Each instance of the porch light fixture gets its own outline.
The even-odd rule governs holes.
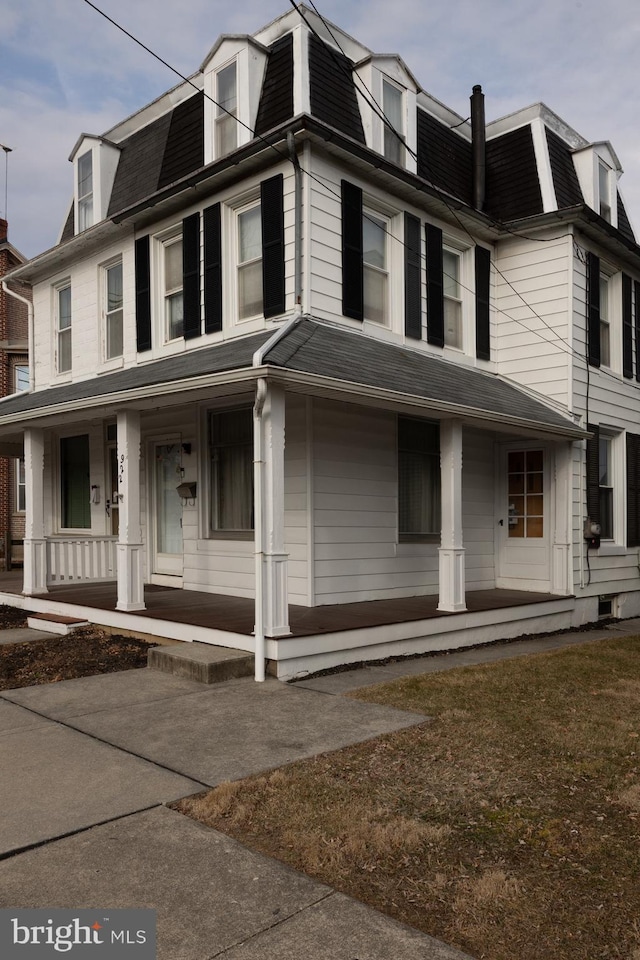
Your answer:
[[[179,496],[180,496],[184,503],[191,501],[194,505],[197,491],[197,482],[182,482],[176,489]]]

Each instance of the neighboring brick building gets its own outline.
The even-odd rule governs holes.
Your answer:
[[[7,294],[0,283],[0,398],[29,388],[28,335],[28,313],[26,305]],[[12,563],[22,563],[22,547],[24,536],[25,489],[24,484],[24,460],[1,457],[0,462],[0,570],[8,570]],[[0,279],[15,267],[26,261],[7,239],[7,221],[0,218]],[[22,296],[30,297],[30,287],[19,283],[12,283],[11,287]]]

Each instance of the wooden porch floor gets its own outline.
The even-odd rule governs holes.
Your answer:
[[[388,600],[368,601],[310,608],[290,604],[289,614],[292,637],[302,637],[354,629],[370,628],[397,623],[460,615],[437,611],[438,596],[428,596]],[[254,600],[146,584],[144,591],[146,610],[128,614],[143,619],[151,618],[252,636],[254,624]],[[56,585],[39,598],[104,610],[114,610],[116,605],[116,582]],[[554,595],[513,590],[494,589],[468,592],[466,598],[468,613],[513,607],[561,599]],[[22,572],[16,571],[0,575],[0,592],[22,594]],[[140,630],[145,631],[141,621]]]

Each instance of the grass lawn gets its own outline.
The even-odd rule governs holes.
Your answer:
[[[420,726],[232,784],[224,784],[206,795],[180,802],[179,809],[403,921],[459,947],[480,960],[596,960],[602,958],[640,959],[640,637],[590,642],[558,652],[408,679],[357,691],[356,698],[424,713],[430,718]]]

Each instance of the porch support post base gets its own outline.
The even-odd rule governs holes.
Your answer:
[[[439,548],[439,585],[440,583],[438,610],[449,612],[461,612],[466,611],[465,590],[465,548],[450,549],[446,548]]]
[[[24,539],[23,595],[28,596],[38,594],[47,593],[46,548],[46,539]]]
[[[288,553],[269,553],[265,556],[266,610],[265,636],[272,637],[277,637],[290,635],[288,616],[287,566],[288,562]]]
[[[131,612],[145,609],[144,596],[144,587],[142,573],[142,558],[143,544],[117,544],[117,586],[118,600],[115,608],[120,611]]]
[[[452,420],[443,420],[440,426],[441,492],[441,545],[439,551],[439,598],[438,611],[457,612],[466,610],[465,593],[465,551],[463,547],[462,508],[462,425],[460,421]]]

